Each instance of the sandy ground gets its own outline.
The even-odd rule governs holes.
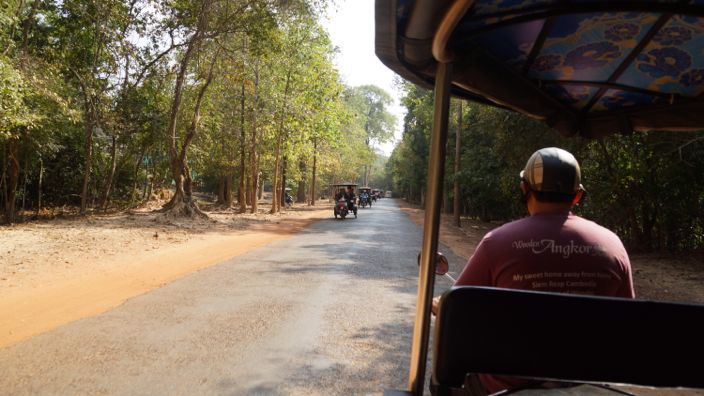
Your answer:
[[[312,222],[329,216],[329,203],[321,202],[317,207],[297,206],[279,215],[270,215],[266,204],[262,205],[258,214],[237,214],[230,210],[209,212],[210,219],[197,221],[169,219],[152,211],[157,205],[126,213],[57,219],[0,227],[0,347],[10,345],[77,319],[106,311],[134,297],[186,275],[271,242],[291,235]],[[638,298],[704,303],[704,258],[700,255],[677,256],[667,255],[631,255]],[[450,217],[443,216],[440,240],[461,257],[468,258],[483,235],[498,224],[463,219],[462,229],[454,226]],[[423,211],[396,200],[416,224],[422,224]]]
[[[186,275],[271,242],[288,237],[312,222],[329,215],[329,204],[321,202],[318,206],[312,207],[297,205],[281,214],[268,215],[269,206],[261,204],[259,214],[236,214],[230,210],[209,212],[210,220],[174,220],[152,211],[157,205],[126,213],[90,216],[83,218],[64,218],[0,227],[0,347],[10,345],[77,319],[94,315],[119,305],[128,299],[146,292]]]
[[[634,275],[634,282],[637,298],[695,303],[704,304],[704,256],[700,254],[678,255],[656,254],[631,254],[630,257]],[[462,219],[462,228],[456,227],[451,216],[443,215],[441,225],[440,239],[446,245],[458,256],[468,259],[483,235],[500,224],[496,223],[489,223],[466,219]],[[399,204],[415,223],[421,225],[423,221],[423,211],[398,199]]]

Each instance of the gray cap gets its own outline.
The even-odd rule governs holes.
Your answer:
[[[583,188],[581,184],[581,174],[579,164],[573,155],[567,151],[554,147],[547,147],[539,150],[532,154],[528,160],[524,169],[520,174],[520,178],[529,184],[531,189],[535,191],[560,193],[567,194],[574,194]]]

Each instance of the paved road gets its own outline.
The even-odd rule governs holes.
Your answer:
[[[330,211],[330,219],[318,222],[293,238],[277,242],[196,273],[129,301],[106,313],[71,323],[51,332],[0,350],[0,394],[114,394],[151,395],[155,394],[290,395],[378,394],[386,387],[402,388],[406,386],[417,277],[416,256],[420,245],[421,231],[391,200],[383,199],[369,209],[360,209],[358,219],[334,220]],[[462,263],[450,253],[449,258],[455,273]],[[436,282],[439,290],[449,285],[443,277]]]

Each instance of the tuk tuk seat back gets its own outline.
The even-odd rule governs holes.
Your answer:
[[[704,388],[704,376],[701,371],[701,360],[704,355],[704,306],[700,305],[563,294],[480,287],[455,287],[443,295],[434,331],[431,391],[437,395],[450,394],[462,386],[468,373],[478,373],[581,382],[622,383],[646,386]]]

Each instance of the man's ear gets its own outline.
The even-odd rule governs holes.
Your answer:
[[[572,202],[572,204],[573,206],[578,204],[582,198],[584,193],[584,191],[582,190],[578,190]]]

